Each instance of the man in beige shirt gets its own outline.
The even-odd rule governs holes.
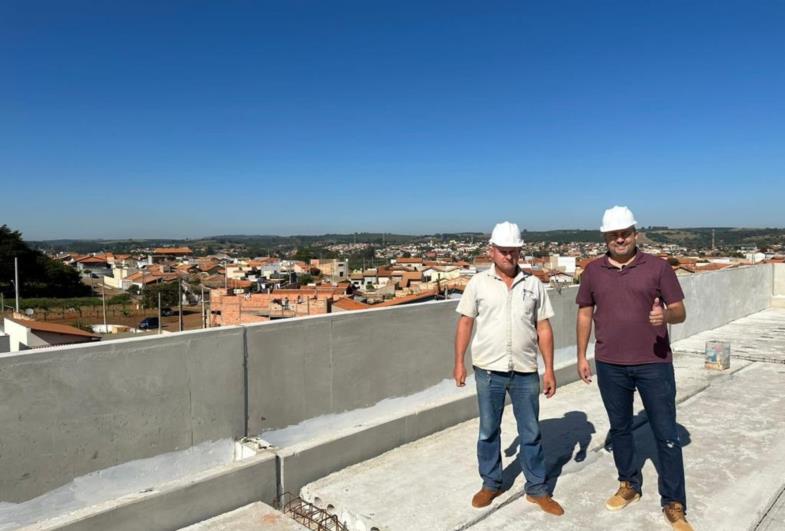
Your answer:
[[[456,311],[461,314],[456,329],[454,379],[459,387],[464,385],[467,373],[464,358],[476,321],[477,329],[472,342],[472,363],[474,368],[480,417],[480,427],[477,448],[479,471],[484,486],[473,496],[472,505],[478,508],[488,506],[502,491],[501,440],[501,423],[506,394],[510,396],[517,425],[520,445],[519,461],[525,478],[526,499],[550,514],[561,515],[564,511],[549,493],[538,418],[540,383],[537,368],[537,353],[541,352],[544,363],[543,392],[548,399],[557,391],[553,367],[553,335],[549,320],[553,313],[546,289],[539,280],[522,272],[518,265],[522,242],[517,224],[504,222],[496,225],[492,234],[489,253],[494,265],[487,271],[476,274],[467,285]]]

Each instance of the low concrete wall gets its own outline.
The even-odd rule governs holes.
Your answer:
[[[254,434],[295,424],[312,417],[370,406],[386,398],[409,395],[432,386],[452,376],[456,300],[383,309],[335,314],[304,320],[265,323],[247,326],[249,405],[249,433]],[[559,292],[549,291],[555,314],[552,322],[557,350],[574,344],[576,310],[574,300],[578,287],[568,287]]]
[[[452,366],[456,300],[392,308],[335,314],[286,322],[273,322],[247,326],[249,414],[248,432],[253,434],[298,423],[312,417],[370,406],[386,398],[409,395],[427,388],[451,376]]]
[[[187,448],[202,441],[241,437],[295,424],[313,417],[370,406],[386,398],[411,395],[451,377],[456,300],[251,325],[2,355],[0,359],[0,501],[19,502],[43,493],[86,473],[129,461]],[[687,323],[672,327],[672,338],[679,339],[766,308],[772,293],[785,281],[785,265],[774,270],[768,265],[699,274],[682,278],[688,313]],[[574,360],[575,286],[549,292],[556,314],[553,319],[558,364]],[[571,379],[574,368],[564,368],[562,384]]]
[[[33,528],[39,531],[49,530],[86,531],[123,531],[179,529],[259,500],[272,504],[277,500],[276,471],[276,458],[272,453],[265,453],[222,468],[208,471],[181,481],[174,482],[152,492],[139,493],[73,514],[36,524]]]
[[[671,340],[675,341],[728,323],[734,320],[767,309],[771,300],[773,277],[772,266],[768,264],[682,276],[679,280],[685,294],[685,304],[687,311],[687,318],[685,322],[671,327]]]
[[[243,358],[243,328],[236,327],[70,347],[64,347],[0,356],[0,501],[21,502],[46,492],[81,475],[125,462],[187,448],[203,441],[241,437],[244,433]]]
[[[773,290],[772,295],[779,297],[785,297],[785,264],[773,264]]]

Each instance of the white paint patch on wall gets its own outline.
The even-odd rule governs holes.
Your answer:
[[[473,373],[467,378],[465,387],[458,388],[452,379],[446,379],[436,385],[417,393],[408,396],[385,399],[370,407],[312,418],[288,427],[264,432],[259,435],[263,440],[279,448],[288,447],[306,442],[311,443],[323,437],[331,438],[341,433],[383,423],[393,418],[413,412],[429,409],[441,403],[458,399],[475,394],[475,381]],[[571,346],[555,350],[554,363],[555,368],[576,364],[576,348]],[[594,343],[589,344],[587,356],[592,359],[594,353]],[[540,357],[539,372],[542,373],[544,369]],[[452,368],[445,366],[445,373]]]
[[[384,399],[370,407],[334,414],[324,415],[306,420],[295,425],[280,429],[263,432],[260,437],[276,447],[283,448],[306,442],[311,443],[325,437],[331,438],[340,433],[383,423],[389,420],[411,412],[426,410],[444,402],[476,394],[473,374],[467,378],[465,387],[458,388],[452,379],[446,379],[434,386],[409,396]],[[445,367],[445,372],[451,371],[451,367]]]
[[[230,439],[224,439],[217,441],[208,441],[181,451],[167,453],[150,458],[137,460],[87,474],[76,478],[67,484],[40,496],[19,504],[0,501],[0,530],[12,529],[55,517],[120,497],[158,487],[165,483],[180,479],[219,466],[230,464],[234,459],[234,441]]]

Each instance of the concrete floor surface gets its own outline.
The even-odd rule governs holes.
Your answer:
[[[181,531],[252,531],[262,529],[269,531],[304,531],[309,529],[295,521],[288,516],[261,502],[256,502],[204,521],[181,529]]]
[[[737,320],[715,329],[705,331],[673,343],[672,347],[675,351],[703,355],[705,351],[705,345],[707,341],[725,341],[731,343],[731,357],[737,359],[744,357],[750,360],[785,363],[785,308],[771,308]]]
[[[756,363],[735,374],[719,385],[714,385],[682,404],[678,410],[687,479],[688,518],[697,530],[739,530],[754,529],[766,514],[785,482],[785,460],[779,458],[785,451],[785,394],[778,392],[785,384],[785,367]],[[598,461],[572,474],[562,474],[556,496],[565,505],[565,517],[553,518],[521,500],[500,509],[475,526],[478,530],[493,529],[611,529],[668,529],[660,510],[660,501],[657,491],[656,448],[652,434],[647,425],[635,431],[638,456],[644,463],[644,494],[640,502],[620,512],[612,513],[604,509],[604,501],[617,487],[612,455],[603,450]]]
[[[472,509],[470,499],[481,483],[476,469],[475,446],[479,422],[474,419],[396,449],[313,482],[304,488],[301,496],[321,506],[330,504],[351,529],[408,530],[465,529],[668,529],[658,504],[655,445],[640,404],[636,397],[636,439],[644,473],[644,496],[641,502],[617,514],[604,510],[604,501],[618,487],[611,454],[603,449],[609,424],[596,385],[577,382],[560,388],[554,398],[541,401],[541,424],[547,464],[554,480],[554,493],[568,511],[561,519],[544,514],[522,498],[523,479],[516,462],[515,425],[510,407],[505,412],[502,429],[504,480],[512,487],[485,509]],[[755,363],[735,358],[729,371],[705,370],[702,357],[677,356],[675,360],[679,423],[682,427],[690,520],[697,529],[753,529],[760,523],[781,521],[782,496],[774,507],[785,481],[785,404],[785,368],[773,357],[773,363]],[[777,313],[774,326],[785,325],[785,312]],[[739,348],[746,339],[734,337]]]

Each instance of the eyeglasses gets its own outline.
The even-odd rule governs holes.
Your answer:
[[[605,233],[606,239],[611,240],[624,239],[628,239],[634,235],[636,231],[630,230],[626,230],[622,231],[612,232]]]

